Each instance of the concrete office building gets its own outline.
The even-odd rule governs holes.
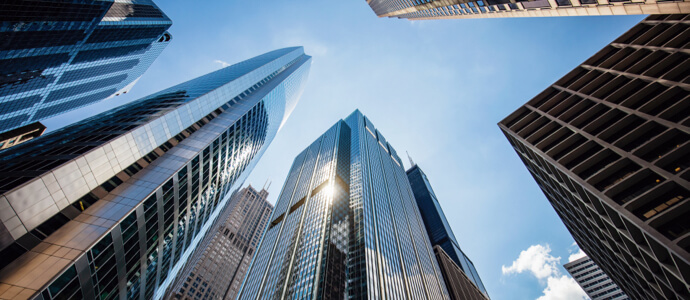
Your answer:
[[[687,15],[651,15],[638,24],[500,122],[499,126],[579,245],[604,272],[632,299],[685,299],[690,297],[690,200],[690,92],[689,78],[690,60],[686,48],[690,40]]]
[[[151,0],[140,0],[121,2],[90,0],[34,1],[8,0],[0,2],[0,133],[24,126],[127,92],[170,42],[171,36],[166,31],[173,23]]]
[[[267,201],[268,192],[264,189],[257,191],[251,185],[234,194],[229,203],[219,216],[217,226],[213,226],[210,232],[187,262],[188,266],[184,268],[175,281],[170,299],[236,299],[240,288],[261,237],[265,229],[274,206]]]
[[[494,0],[366,0],[377,16],[415,20],[441,19],[494,18],[517,17],[583,16],[611,15],[660,14],[669,14],[690,13],[690,0],[669,1],[643,0],[638,1],[626,0],[532,0],[526,1]]]
[[[232,193],[237,190],[295,107],[307,77],[311,60],[300,47],[275,50],[177,85],[141,99],[76,123],[5,151],[0,158],[0,242],[0,298],[33,299],[43,300],[76,298],[95,299],[159,299],[228,202]]]
[[[344,120],[340,120],[295,158],[275,207],[269,226],[261,242],[240,293],[239,299],[383,299],[446,299],[448,294],[400,159],[395,150],[365,116],[356,111]]]
[[[449,283],[458,284],[465,278],[469,279],[474,286],[483,293],[483,297],[488,298],[488,294],[480,278],[472,261],[462,251],[433,190],[427,176],[418,165],[414,164],[411,168],[406,171],[407,176],[411,187],[426,230],[430,239],[431,245],[441,247],[443,250],[442,254],[435,249],[436,256],[442,269],[447,271],[443,273],[450,293],[452,296],[454,287],[448,286]],[[465,277],[459,276],[453,273],[454,268],[441,261],[441,259],[450,258],[464,273]],[[467,299],[457,294],[458,297],[451,297],[455,299]],[[476,298],[473,292],[471,300]],[[465,285],[464,281],[461,285]],[[447,275],[453,278],[446,277]]]
[[[564,267],[592,300],[631,300],[589,257],[585,256],[581,258],[565,264]]]

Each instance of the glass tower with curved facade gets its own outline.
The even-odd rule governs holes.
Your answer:
[[[0,255],[3,259],[0,272],[0,298],[35,299],[145,299],[160,298],[192,252],[227,204],[232,193],[237,190],[296,105],[306,81],[311,60],[300,46],[272,51],[175,86],[107,112],[100,114],[7,150],[0,159]]]
[[[51,117],[128,92],[134,84],[170,42],[172,36],[166,31],[173,22],[150,0],[119,1],[75,0],[47,1],[30,1],[9,0],[0,2],[0,133],[32,124]]]
[[[365,116],[356,111],[347,118],[338,122],[295,158],[268,225],[239,295],[239,299],[446,299],[448,294],[401,161],[395,150]]]

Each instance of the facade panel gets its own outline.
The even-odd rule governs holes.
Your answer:
[[[312,59],[299,47],[276,50],[205,75],[77,123],[7,150],[1,158],[2,190],[0,200],[4,212],[0,228],[3,263],[0,273],[0,283],[22,293],[22,298],[55,299],[77,294],[87,298],[112,299],[116,298],[139,299],[161,298],[175,276],[227,204],[231,195],[242,183],[290,113],[302,91]]]
[[[8,131],[127,92],[170,42],[172,36],[165,31],[172,25],[171,21],[151,0],[137,0],[132,3],[114,3],[110,1],[21,1],[13,0],[0,3],[0,94],[0,132]]]
[[[312,299],[445,299],[447,292],[416,206],[399,157],[383,137],[358,110],[350,116],[338,122],[296,157],[277,203],[266,233],[258,249],[240,294],[241,299],[307,298]]]
[[[484,300],[488,298],[483,291],[479,290],[471,277],[457,265],[455,261],[445,252],[441,246],[435,245],[433,249],[435,253],[449,293],[450,299],[455,300]]]
[[[687,72],[690,60],[685,47],[690,41],[687,31],[688,15],[651,15],[499,123],[501,129],[577,242],[596,264],[632,299],[683,299],[689,297],[690,269],[690,172],[687,167],[690,154],[690,91]]]

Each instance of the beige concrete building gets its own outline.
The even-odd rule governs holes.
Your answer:
[[[175,281],[172,292],[172,299],[236,299],[238,291],[242,284],[251,261],[274,207],[266,199],[269,193],[264,189],[257,191],[251,185],[235,193],[228,206],[219,218],[220,223],[212,228],[213,233],[208,235],[206,240],[202,242],[190,259],[186,268]]]
[[[513,0],[478,0],[474,1],[462,0],[366,0],[378,17],[394,17],[414,20],[435,19],[497,18],[516,17],[586,16],[603,15],[669,14],[690,13],[690,1],[624,0],[534,0],[527,1]]]

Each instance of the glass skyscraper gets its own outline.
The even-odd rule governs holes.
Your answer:
[[[206,238],[197,248],[188,261],[186,266],[176,279],[168,298],[173,299],[197,299],[201,300],[214,299],[236,299],[241,286],[273,209],[272,205],[266,200],[268,193],[265,189],[258,191],[249,185],[236,193],[221,213],[215,226],[211,228]]]
[[[447,256],[451,258],[480,291],[488,298],[488,294],[472,262],[464,253],[460,248],[456,238],[449,224],[427,177],[425,173],[415,163],[406,173],[424,224],[432,245],[441,247]]]
[[[367,118],[356,111],[344,120],[339,121],[296,157],[277,202],[270,222],[258,249],[240,293],[240,299],[345,299],[447,299],[447,291],[400,159],[393,148]]]
[[[42,1],[9,0],[0,2],[0,133],[31,124],[41,120],[127,92],[169,43],[172,37],[166,31],[173,23],[151,0],[141,0],[122,2],[88,0]]]
[[[513,17],[585,16],[608,15],[671,14],[690,13],[689,0],[664,1],[646,0],[635,1],[629,0],[519,0],[515,1],[505,0],[369,0],[368,3],[377,16],[415,20],[434,19],[500,18]]]
[[[160,298],[197,244],[202,240],[235,190],[239,187],[296,105],[304,86],[311,61],[301,47],[276,50],[205,75],[79,122],[5,151],[0,159],[0,258],[0,286],[11,288],[0,290],[0,298],[48,299],[145,299]]]
[[[690,15],[651,15],[649,16],[501,121],[498,125],[577,243],[602,270],[632,299],[686,299],[690,297],[690,143],[690,88],[688,84],[690,60],[686,47],[690,41],[687,27]]]

